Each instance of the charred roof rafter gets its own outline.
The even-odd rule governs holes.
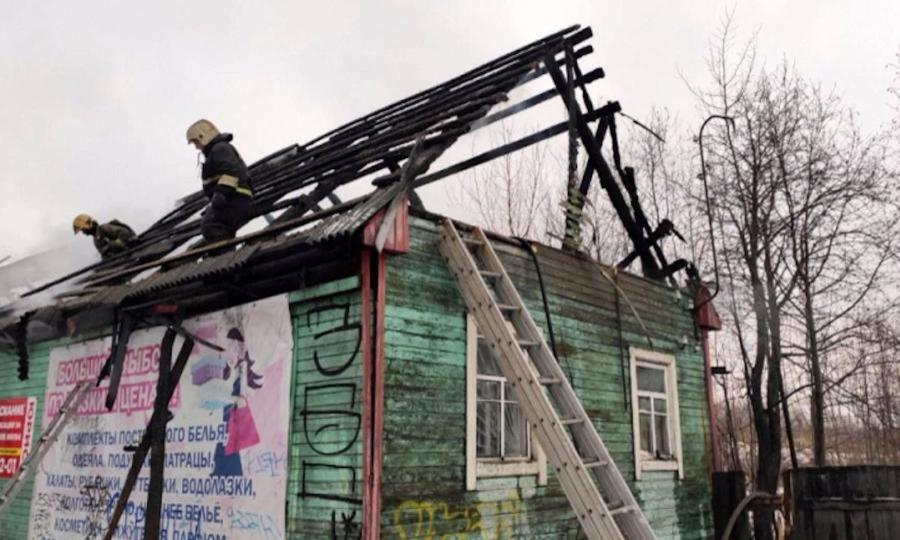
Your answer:
[[[184,197],[179,205],[139,235],[139,244],[121,255],[96,263],[28,293],[32,293],[80,277],[81,291],[60,300],[51,308],[64,317],[113,310],[153,298],[177,299],[222,298],[235,284],[223,278],[232,273],[272,284],[260,289],[268,292],[296,283],[297,263],[310,264],[318,257],[334,256],[335,251],[327,249],[328,243],[346,243],[375,213],[393,200],[400,190],[414,189],[565,132],[568,120],[550,126],[517,140],[429,173],[430,165],[462,136],[559,96],[565,96],[566,80],[559,86],[560,66],[573,73],[572,85],[580,89],[588,110],[578,115],[583,126],[578,132],[592,159],[598,158],[601,183],[608,183],[612,174],[597,145],[586,123],[598,121],[602,124],[609,108],[594,109],[585,87],[605,75],[600,67],[583,72],[577,61],[593,52],[592,46],[583,43],[592,36],[591,29],[573,26],[520,48],[443,83],[382,108],[301,144],[290,145],[250,165],[254,189],[254,217],[267,216],[268,223],[259,231],[210,246],[183,248],[190,240],[200,235],[198,214],[207,202],[201,191]],[[508,99],[510,91],[549,74],[554,86],[494,112],[495,107]],[[375,189],[367,195],[342,202],[333,193],[339,187],[372,176]],[[639,226],[629,212],[623,222],[637,247],[647,242]],[[420,138],[422,146],[404,186],[397,185],[402,169],[406,169],[414,146]],[[643,264],[657,274],[660,268],[653,257],[641,256]],[[221,249],[238,246],[239,250],[221,254]],[[256,271],[257,266],[266,268],[265,276]],[[301,256],[295,262],[290,254]]]

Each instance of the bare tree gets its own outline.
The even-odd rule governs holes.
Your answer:
[[[471,171],[469,178],[464,179],[461,185],[460,202],[471,206],[476,210],[483,225],[492,230],[514,237],[529,238],[535,240],[548,241],[557,221],[561,218],[561,212],[555,212],[555,199],[561,200],[565,185],[565,173],[559,169],[548,142],[543,142],[514,153],[507,154]],[[518,137],[512,125],[503,123],[495,133],[493,143],[498,146],[509,143]]]
[[[711,192],[715,198],[714,212],[723,245],[722,252],[730,295],[729,309],[743,364],[747,395],[753,417],[758,455],[755,482],[757,490],[773,493],[777,491],[781,462],[782,436],[781,410],[783,349],[781,336],[783,307],[793,285],[789,274],[784,235],[783,197],[773,177],[776,159],[769,135],[772,128],[759,120],[766,115],[767,102],[775,99],[773,87],[767,77],[757,75],[753,40],[735,47],[731,20],[729,16],[711,45],[707,64],[713,81],[709,90],[693,90],[705,113],[735,117],[738,130],[715,126],[709,140]],[[772,538],[772,512],[762,511],[754,521],[756,539]],[[750,317],[745,319],[746,304],[751,306]]]
[[[862,136],[852,111],[833,94],[806,80],[785,62],[771,70],[757,67],[753,38],[741,44],[734,40],[733,20],[729,15],[711,44],[708,66],[713,82],[706,88],[691,86],[704,113],[734,117],[734,127],[717,126],[707,140],[717,236],[722,243],[727,311],[741,361],[756,440],[756,488],[775,493],[782,461],[783,435],[787,435],[793,463],[797,464],[791,418],[796,415],[801,439],[809,435],[817,465],[826,463],[825,424],[830,425],[835,438],[853,434],[861,420],[871,422],[873,415],[853,413],[858,395],[846,396],[848,388],[860,388],[863,396],[869,395],[868,370],[874,363],[857,349],[868,326],[886,319],[895,307],[890,294],[882,287],[895,265],[897,211],[890,194],[896,192],[887,164],[889,158],[885,135]],[[809,414],[798,414],[789,407],[789,398],[803,396],[810,399]],[[755,522],[757,538],[770,538],[769,518],[764,511]],[[866,452],[849,443],[840,448],[839,463]]]
[[[863,318],[855,316],[865,300],[877,292],[889,258],[892,254],[896,213],[888,202],[889,186],[884,168],[885,146],[879,137],[861,137],[852,114],[834,94],[824,95],[820,89],[783,67],[779,75],[781,88],[790,89],[790,99],[783,100],[788,107],[780,108],[770,102],[768,125],[783,127],[772,130],[770,137],[778,158],[776,175],[783,188],[794,275],[797,285],[797,294],[789,298],[789,315],[798,321],[803,342],[789,345],[804,360],[811,380],[811,423],[815,464],[823,467],[826,463],[823,364],[827,357],[846,342],[846,338],[880,313],[873,311]],[[888,309],[885,302],[880,309]]]

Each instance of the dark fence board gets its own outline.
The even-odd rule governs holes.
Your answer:
[[[793,512],[793,526],[790,538],[794,540],[884,540],[900,538],[900,466],[854,466],[794,469],[789,473]]]

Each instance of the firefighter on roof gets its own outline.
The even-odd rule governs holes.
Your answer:
[[[234,238],[236,231],[251,217],[250,213],[253,194],[247,167],[240,155],[231,143],[233,136],[229,133],[221,133],[209,120],[201,119],[192,124],[188,129],[186,135],[187,141],[203,153],[204,157],[201,173],[204,191],[210,202],[202,218],[201,230],[206,242],[214,242]]]
[[[134,231],[126,224],[114,219],[108,223],[99,225],[95,219],[86,214],[80,214],[73,220],[73,231],[76,235],[79,232],[93,237],[94,244],[101,257],[105,259],[124,251],[130,246],[136,238]]]

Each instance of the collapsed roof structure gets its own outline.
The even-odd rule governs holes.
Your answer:
[[[573,26],[534,42],[439,85],[378,110],[301,145],[291,145],[250,165],[254,195],[252,221],[264,226],[215,244],[200,243],[200,214],[208,203],[202,191],[195,192],[141,234],[132,248],[27,292],[31,302],[40,291],[56,295],[52,302],[26,305],[0,316],[0,329],[18,350],[20,379],[27,379],[29,344],[77,334],[94,343],[111,335],[103,367],[73,388],[48,428],[56,434],[39,438],[52,444],[85,394],[107,378],[106,411],[114,410],[130,334],[139,327],[164,327],[153,413],[130,460],[131,464],[112,513],[102,516],[107,538],[113,537],[149,451],[150,466],[144,538],[159,538],[167,422],[176,417],[167,407],[196,342],[221,352],[222,348],[180,326],[185,319],[285,293],[299,295],[310,331],[310,313],[338,309],[337,328],[315,330],[313,340],[298,338],[293,349],[308,352],[291,360],[304,390],[303,404],[294,403],[293,416],[303,419],[303,439],[289,455],[291,475],[300,474],[298,498],[313,502],[301,512],[296,506],[290,529],[296,534],[337,530],[336,509],[315,504],[324,501],[348,504],[350,528],[359,505],[363,505],[362,538],[378,538],[381,502],[407,496],[409,476],[381,492],[382,451],[399,455],[409,448],[385,446],[385,385],[391,385],[393,404],[404,403],[387,417],[405,427],[425,402],[435,401],[427,386],[408,386],[407,375],[448,355],[459,364],[419,384],[436,384],[450,415],[414,416],[435,437],[421,451],[446,465],[446,455],[434,450],[449,444],[460,459],[459,431],[443,431],[442,419],[466,430],[465,460],[436,489],[465,501],[457,473],[464,471],[467,489],[477,487],[479,473],[475,414],[481,350],[485,348],[509,386],[542,449],[532,455],[538,485],[546,485],[546,460],[552,462],[563,493],[547,490],[534,499],[554,509],[564,494],[587,538],[656,538],[645,511],[659,530],[698,531],[707,528],[705,454],[704,420],[714,419],[708,378],[704,394],[699,345],[718,322],[703,320],[698,305],[662,284],[683,268],[694,281],[698,273],[687,260],[667,261],[658,241],[675,231],[668,219],[652,226],[641,207],[634,171],[621,163],[615,119],[621,108],[613,101],[596,108],[586,87],[604,76],[601,67],[583,71],[578,61],[590,54],[591,29]],[[496,252],[484,232],[425,212],[414,190],[564,133],[571,137],[563,250],[546,249],[547,288],[535,246],[503,239]],[[645,279],[626,275],[621,286],[597,263],[579,255],[582,211],[595,175],[634,247],[618,268],[639,260]],[[479,129],[560,97],[567,118],[531,134],[435,170],[436,162],[448,149]],[[637,369],[656,369],[660,435],[641,436]],[[329,421],[314,433],[339,431],[350,438],[339,452],[321,451],[310,441],[309,416],[335,414],[357,420],[353,430]],[[666,481],[665,508],[650,500],[637,501],[622,471],[640,476],[646,460],[646,473],[669,472],[643,484],[658,496],[657,479]],[[317,354],[330,349],[314,339],[337,331],[355,333],[355,339],[335,339],[343,364],[335,368],[320,366]],[[409,360],[397,353],[390,371],[384,365],[405,327],[427,321],[435,326],[415,335]],[[548,342],[518,290],[540,291]],[[328,396],[319,401],[311,390],[348,389],[348,410],[335,411]],[[536,510],[552,532],[568,528],[569,512]],[[552,85],[519,101],[509,102],[515,88],[549,79]],[[340,187],[367,182],[374,187],[365,195],[344,201],[335,194]],[[561,341],[558,356],[550,311],[576,339]],[[307,465],[311,483],[347,485],[342,494],[307,489]],[[353,446],[363,472],[343,461],[327,461]],[[352,296],[359,322],[349,322],[350,304],[332,304],[334,295]],[[581,144],[589,159],[578,179],[573,149]],[[614,448],[608,452],[591,415],[600,415]],[[388,286],[385,253],[405,255],[393,258],[396,283]],[[50,361],[46,346],[35,354],[35,372]],[[19,484],[16,479],[0,497],[0,513]],[[624,291],[628,289],[647,316],[652,333]],[[412,320],[387,315],[389,299]],[[689,432],[683,453],[678,419],[683,417]],[[569,359],[586,375],[576,388]],[[440,483],[427,459],[422,461],[429,482]],[[185,338],[173,365],[175,333]],[[345,371],[362,350],[359,373]],[[344,482],[326,472],[338,469],[351,474]],[[677,377],[683,376],[683,408],[679,407]],[[401,502],[393,526],[404,530]],[[466,394],[446,390],[465,381]],[[308,465],[302,445],[318,456]],[[634,320],[620,307],[620,297],[629,305]],[[18,392],[21,384],[10,379],[9,392]],[[309,399],[326,409],[308,409]],[[699,346],[688,349],[691,334]]]
[[[378,212],[408,192],[416,207],[415,189],[566,132],[583,144],[589,158],[580,183],[570,183],[566,220],[567,247],[577,249],[580,212],[595,172],[635,248],[622,267],[639,258],[645,276],[667,280],[675,271],[693,266],[682,260],[669,265],[657,241],[673,230],[667,219],[653,228],[641,208],[633,170],[621,164],[615,128],[616,101],[595,108],[586,86],[605,76],[601,67],[582,72],[579,61],[594,51],[586,42],[592,35],[591,29],[572,26],[536,41],[438,85],[373,112],[304,143],[291,145],[253,163],[250,168],[254,188],[253,217],[265,216],[268,222],[262,229],[211,245],[200,245],[200,213],[208,202],[201,190],[182,199],[180,205],[139,235],[137,244],[125,252],[69,274],[26,293],[25,297],[67,283],[70,287],[51,304],[6,317],[0,324],[6,343],[17,343],[24,358],[27,343],[112,325],[118,313],[166,303],[178,304],[180,316],[204,312],[316,283],[329,268],[328,261],[346,252],[342,248],[357,238],[362,227]],[[436,171],[429,168],[447,149],[475,131],[559,96],[564,101],[570,118]],[[512,90],[549,75],[552,86],[525,99],[501,107]],[[342,201],[335,193],[336,188],[369,179],[374,187],[368,195]],[[614,167],[609,165],[600,148],[610,134]],[[44,331],[35,336],[29,323],[39,322]],[[593,132],[588,124],[598,122]]]

